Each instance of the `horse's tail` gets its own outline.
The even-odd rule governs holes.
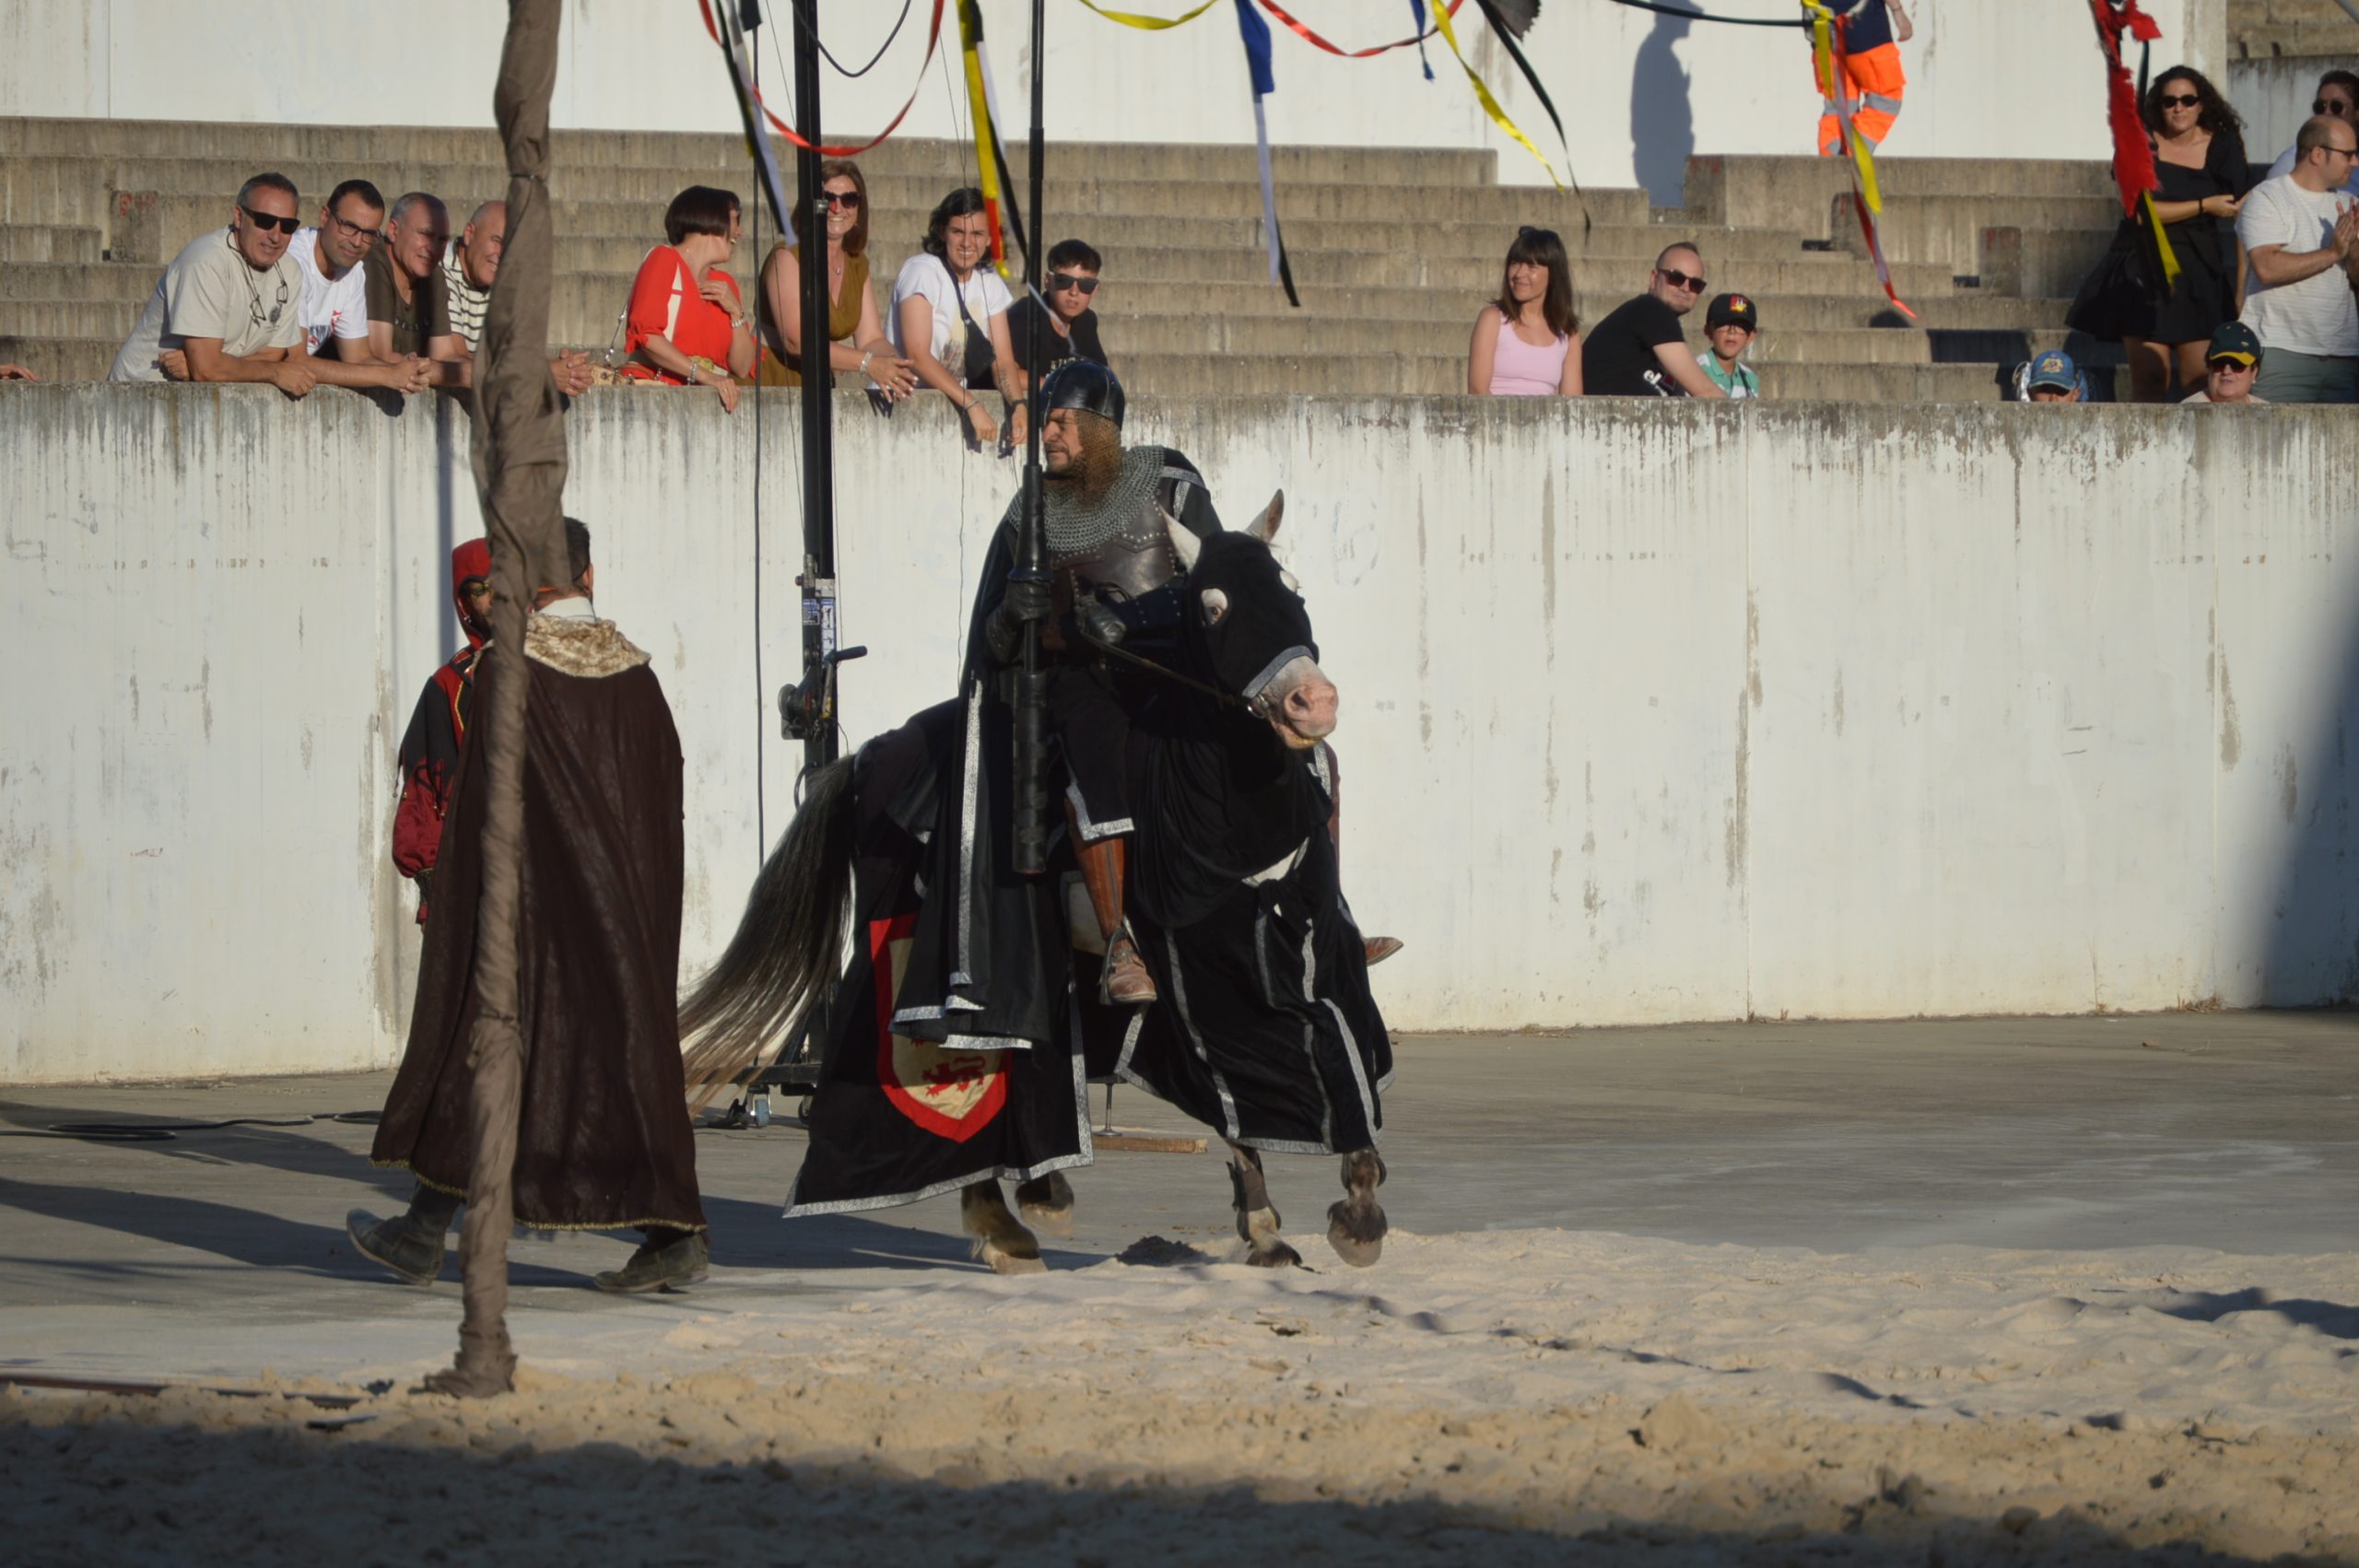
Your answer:
[[[769,1063],[833,985],[840,964],[855,829],[854,760],[847,757],[811,774],[803,803],[757,877],[735,933],[719,960],[692,988],[679,1008],[679,1027],[692,1109],[700,1110],[724,1088]]]

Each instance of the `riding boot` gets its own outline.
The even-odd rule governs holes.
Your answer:
[[[1107,943],[1100,986],[1101,1000],[1110,1005],[1141,1005],[1156,1001],[1158,993],[1124,917],[1125,840],[1119,835],[1090,842],[1079,842],[1076,835],[1076,851],[1094,913]]]

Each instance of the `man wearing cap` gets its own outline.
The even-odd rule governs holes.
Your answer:
[[[2036,357],[2025,372],[2024,400],[2034,404],[2078,403],[2085,400],[2085,382],[2073,359],[2062,351],[2051,350]]]
[[[1757,399],[1760,395],[1757,374],[1741,360],[1759,330],[1757,305],[1747,295],[1725,293],[1715,297],[1707,310],[1706,339],[1710,351],[1701,361],[1704,372],[1729,399]]]
[[[2342,119],[2320,114],[2305,123],[2296,139],[2297,162],[2287,175],[2264,181],[2247,196],[2237,220],[2237,237],[2248,255],[2250,276],[2240,318],[2268,352],[2256,388],[2270,403],[2359,403],[2359,309],[2354,309],[2349,263],[2359,242],[2359,208],[2340,193],[2359,156],[2359,132]]]
[[[2204,387],[2181,401],[2187,404],[2262,404],[2268,400],[2253,396],[2252,390],[2264,351],[2254,331],[2238,321],[2223,323],[2212,336],[2207,356],[2207,374]]]

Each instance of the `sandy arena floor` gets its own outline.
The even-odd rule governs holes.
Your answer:
[[[717,1266],[710,1284],[680,1295],[610,1300],[585,1287],[628,1244],[590,1235],[516,1246],[514,1328],[529,1370],[518,1396],[468,1406],[404,1392],[453,1347],[456,1264],[431,1292],[372,1280],[342,1238],[345,1208],[399,1205],[354,1124],[229,1129],[141,1145],[0,1139],[0,1373],[185,1382],[270,1393],[121,1397],[0,1389],[0,1503],[9,1562],[1223,1562],[1271,1556],[1361,1562],[1992,1562],[2359,1561],[2359,1025],[2340,1014],[1598,1032],[1565,1039],[1407,1039],[1387,1143],[1394,1237],[1376,1269],[1344,1269],[1318,1223],[1335,1188],[1328,1162],[1273,1161],[1273,1189],[1311,1268],[1276,1275],[1238,1266],[1215,1156],[1109,1153],[1082,1177],[1074,1235],[1052,1242],[1049,1276],[1003,1280],[965,1261],[953,1203],[791,1225],[774,1217],[803,1141],[791,1129],[703,1135]],[[373,1106],[382,1076],[181,1088],[19,1090],[0,1105],[0,1128],[88,1119],[269,1117]],[[1168,1112],[1126,1092],[1116,1120],[1177,1130]]]

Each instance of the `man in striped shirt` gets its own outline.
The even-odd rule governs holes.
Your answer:
[[[441,266],[446,285],[449,325],[471,356],[476,349],[503,252],[508,214],[504,200],[485,201],[473,212],[461,236],[446,252]],[[560,352],[552,360],[552,372],[561,392],[571,397],[581,393],[592,382],[592,370],[586,352]]]

